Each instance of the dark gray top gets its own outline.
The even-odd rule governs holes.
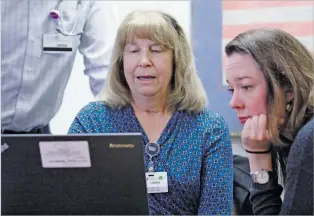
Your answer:
[[[285,196],[282,203],[280,196],[283,188],[278,183],[277,178],[272,178],[266,185],[260,185],[256,183],[253,183],[251,191],[250,200],[252,202],[254,214],[259,215],[274,215],[278,214],[287,215],[313,215],[313,148],[314,118],[313,118],[303,126],[298,133],[289,153],[287,167],[287,175],[285,185]]]

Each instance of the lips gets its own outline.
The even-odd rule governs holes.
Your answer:
[[[154,76],[137,76],[137,79],[142,80],[151,80],[157,78]]]
[[[250,118],[248,117],[238,117],[239,121],[240,119],[241,124],[245,124],[245,122]]]

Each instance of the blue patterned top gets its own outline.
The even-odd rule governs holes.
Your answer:
[[[154,164],[154,171],[159,172],[167,171],[168,177],[168,193],[163,193],[149,194],[149,206],[150,214],[156,214],[161,215],[165,214],[184,215],[193,214],[218,215],[231,215],[233,192],[232,147],[228,128],[223,118],[217,114],[208,110],[204,110],[197,115],[193,115],[183,111],[176,111],[172,116],[157,142],[160,146],[161,150],[159,154],[153,158]],[[131,106],[127,106],[120,109],[113,109],[107,106],[102,102],[91,102],[80,111],[69,129],[69,133],[129,133],[139,132],[143,134],[143,145],[149,142],[148,138],[136,117]],[[145,154],[145,164],[147,170],[148,168],[149,156]]]

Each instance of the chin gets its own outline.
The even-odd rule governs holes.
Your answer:
[[[146,97],[151,97],[156,95],[156,92],[143,92],[140,94]]]
[[[154,90],[156,89],[152,89],[146,88],[148,89],[142,89],[138,91],[138,93],[144,96],[149,97],[156,95],[158,91]]]

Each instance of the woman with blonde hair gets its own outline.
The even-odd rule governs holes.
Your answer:
[[[69,129],[69,133],[113,133],[140,132],[143,136],[143,146],[146,150],[144,157],[147,172],[165,172],[168,180],[168,190],[158,191],[162,193],[149,193],[149,204],[150,214],[170,214],[180,215],[193,214],[220,215],[231,214],[232,202],[232,151],[228,127],[223,118],[217,114],[206,109],[206,95],[202,83],[197,75],[191,49],[182,28],[173,17],[159,11],[134,11],[124,19],[118,30],[112,56],[111,65],[106,84],[102,97],[102,101],[90,103],[80,111]],[[149,152],[145,147],[152,147],[154,152]]]
[[[239,119],[244,126],[242,132],[242,141],[247,153],[249,162],[251,175],[253,183],[250,192],[250,200],[252,204],[254,214],[263,214],[272,215],[279,214],[288,215],[297,214],[313,215],[313,145],[314,121],[313,117],[314,109],[314,63],[313,56],[297,39],[282,30],[265,28],[250,30],[240,34],[226,45],[225,50],[227,56],[226,77],[232,97],[230,104],[231,108],[235,109]],[[283,202],[281,199],[282,187],[277,180],[282,178],[285,191]]]

